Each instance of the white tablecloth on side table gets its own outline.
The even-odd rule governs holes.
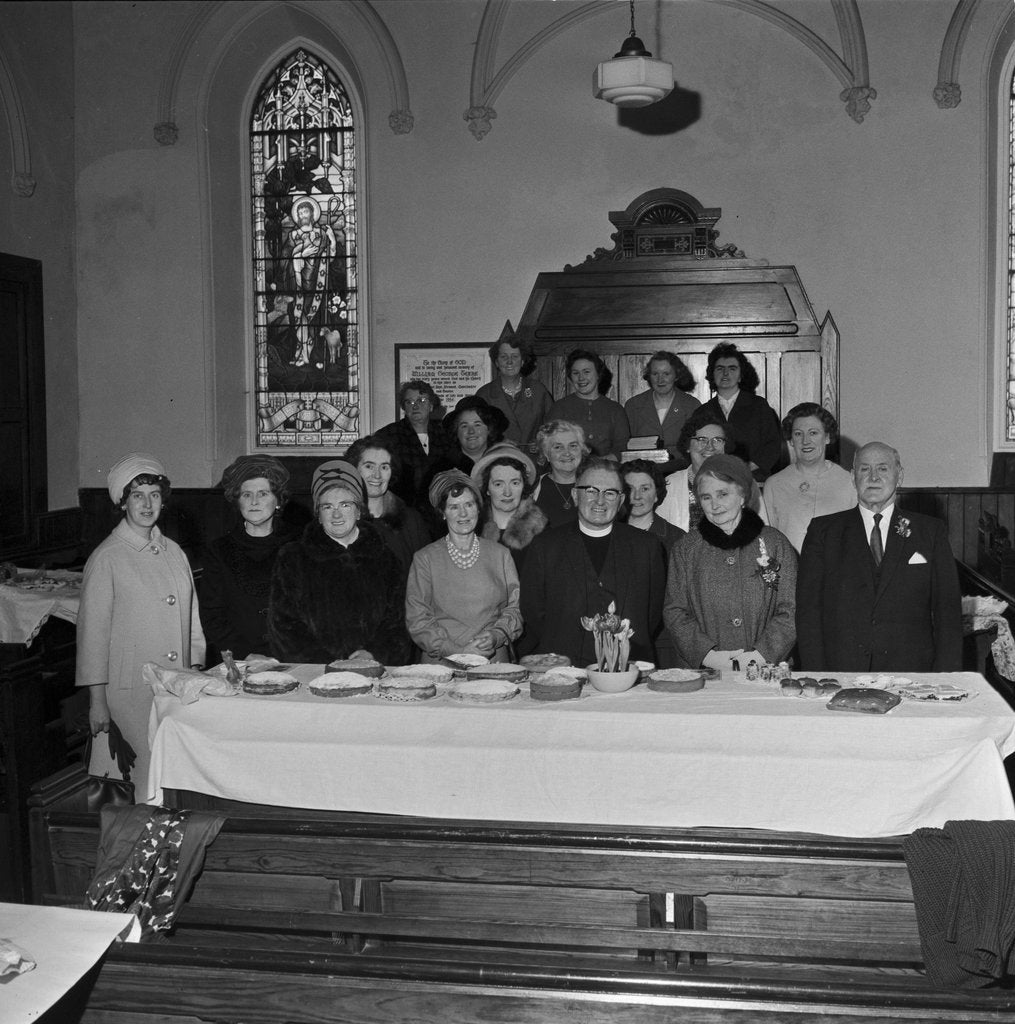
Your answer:
[[[7,977],[0,985],[0,1020],[5,1024],[25,1024],[35,1020],[68,992],[101,957],[117,937],[136,942],[136,915],[29,905],[0,903],[0,936],[11,941],[38,965],[24,974]]]
[[[427,702],[397,703],[370,696],[336,699],[316,698],[304,689],[279,697],[206,697],[186,707],[171,695],[156,698],[152,716],[153,741],[149,799],[161,800],[163,788],[191,790],[236,800],[295,807],[453,818],[651,826],[752,828],[862,837],[899,835],[954,819],[1013,819],[1015,810],[1001,759],[1015,750],[1015,714],[982,677],[974,674],[911,677],[951,682],[979,692],[959,703],[905,701],[886,716],[829,711],[824,700],[782,696],[778,685],[729,677],[692,694],[657,694],[640,685],[625,694],[606,695],[587,688],[579,701],[534,702],[523,683],[521,695],[500,705],[466,705],[443,695]],[[306,680],[319,673],[320,666],[300,666],[294,673]]]

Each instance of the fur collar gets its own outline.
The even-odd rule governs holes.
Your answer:
[[[732,550],[742,548],[753,542],[762,532],[764,525],[759,515],[745,505],[742,512],[741,520],[732,534],[727,534],[704,517],[699,521],[698,528],[704,540],[712,546],[724,550]]]
[[[527,547],[535,537],[544,530],[549,521],[547,516],[532,499],[528,498],[523,501],[510,520],[499,539],[502,544],[512,550],[521,550]],[[499,530],[491,515],[483,532],[484,535],[497,541]]]
[[[307,524],[299,544],[308,556],[316,561],[336,561],[347,558],[358,559],[376,557],[377,553],[384,545],[375,529],[368,521],[362,519],[358,522],[359,536],[348,548],[328,537],[320,523],[316,521]]]

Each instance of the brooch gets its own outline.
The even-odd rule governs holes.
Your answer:
[[[896,522],[894,529],[897,535],[904,538],[908,538],[911,534],[910,525],[910,521],[904,517],[899,517]]]
[[[774,559],[768,553],[763,539],[759,537],[759,556],[756,560],[758,567],[754,575],[760,576],[766,588],[777,591],[780,578],[780,563]]]

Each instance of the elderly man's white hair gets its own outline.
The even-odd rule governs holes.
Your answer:
[[[880,448],[892,453],[896,467],[901,468],[901,459],[899,453],[896,449],[884,442],[880,441],[873,441],[867,443],[856,451],[853,458],[852,467],[855,471],[859,458],[864,451],[871,448]]]

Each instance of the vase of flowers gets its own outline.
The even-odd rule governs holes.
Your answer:
[[[628,619],[623,619],[617,614],[615,602],[611,602],[606,613],[600,613],[591,617],[581,617],[582,626],[593,634],[597,663],[588,667],[589,681],[594,688],[603,692],[621,692],[631,688],[640,676],[637,665],[629,665],[630,639],[634,632]]]

